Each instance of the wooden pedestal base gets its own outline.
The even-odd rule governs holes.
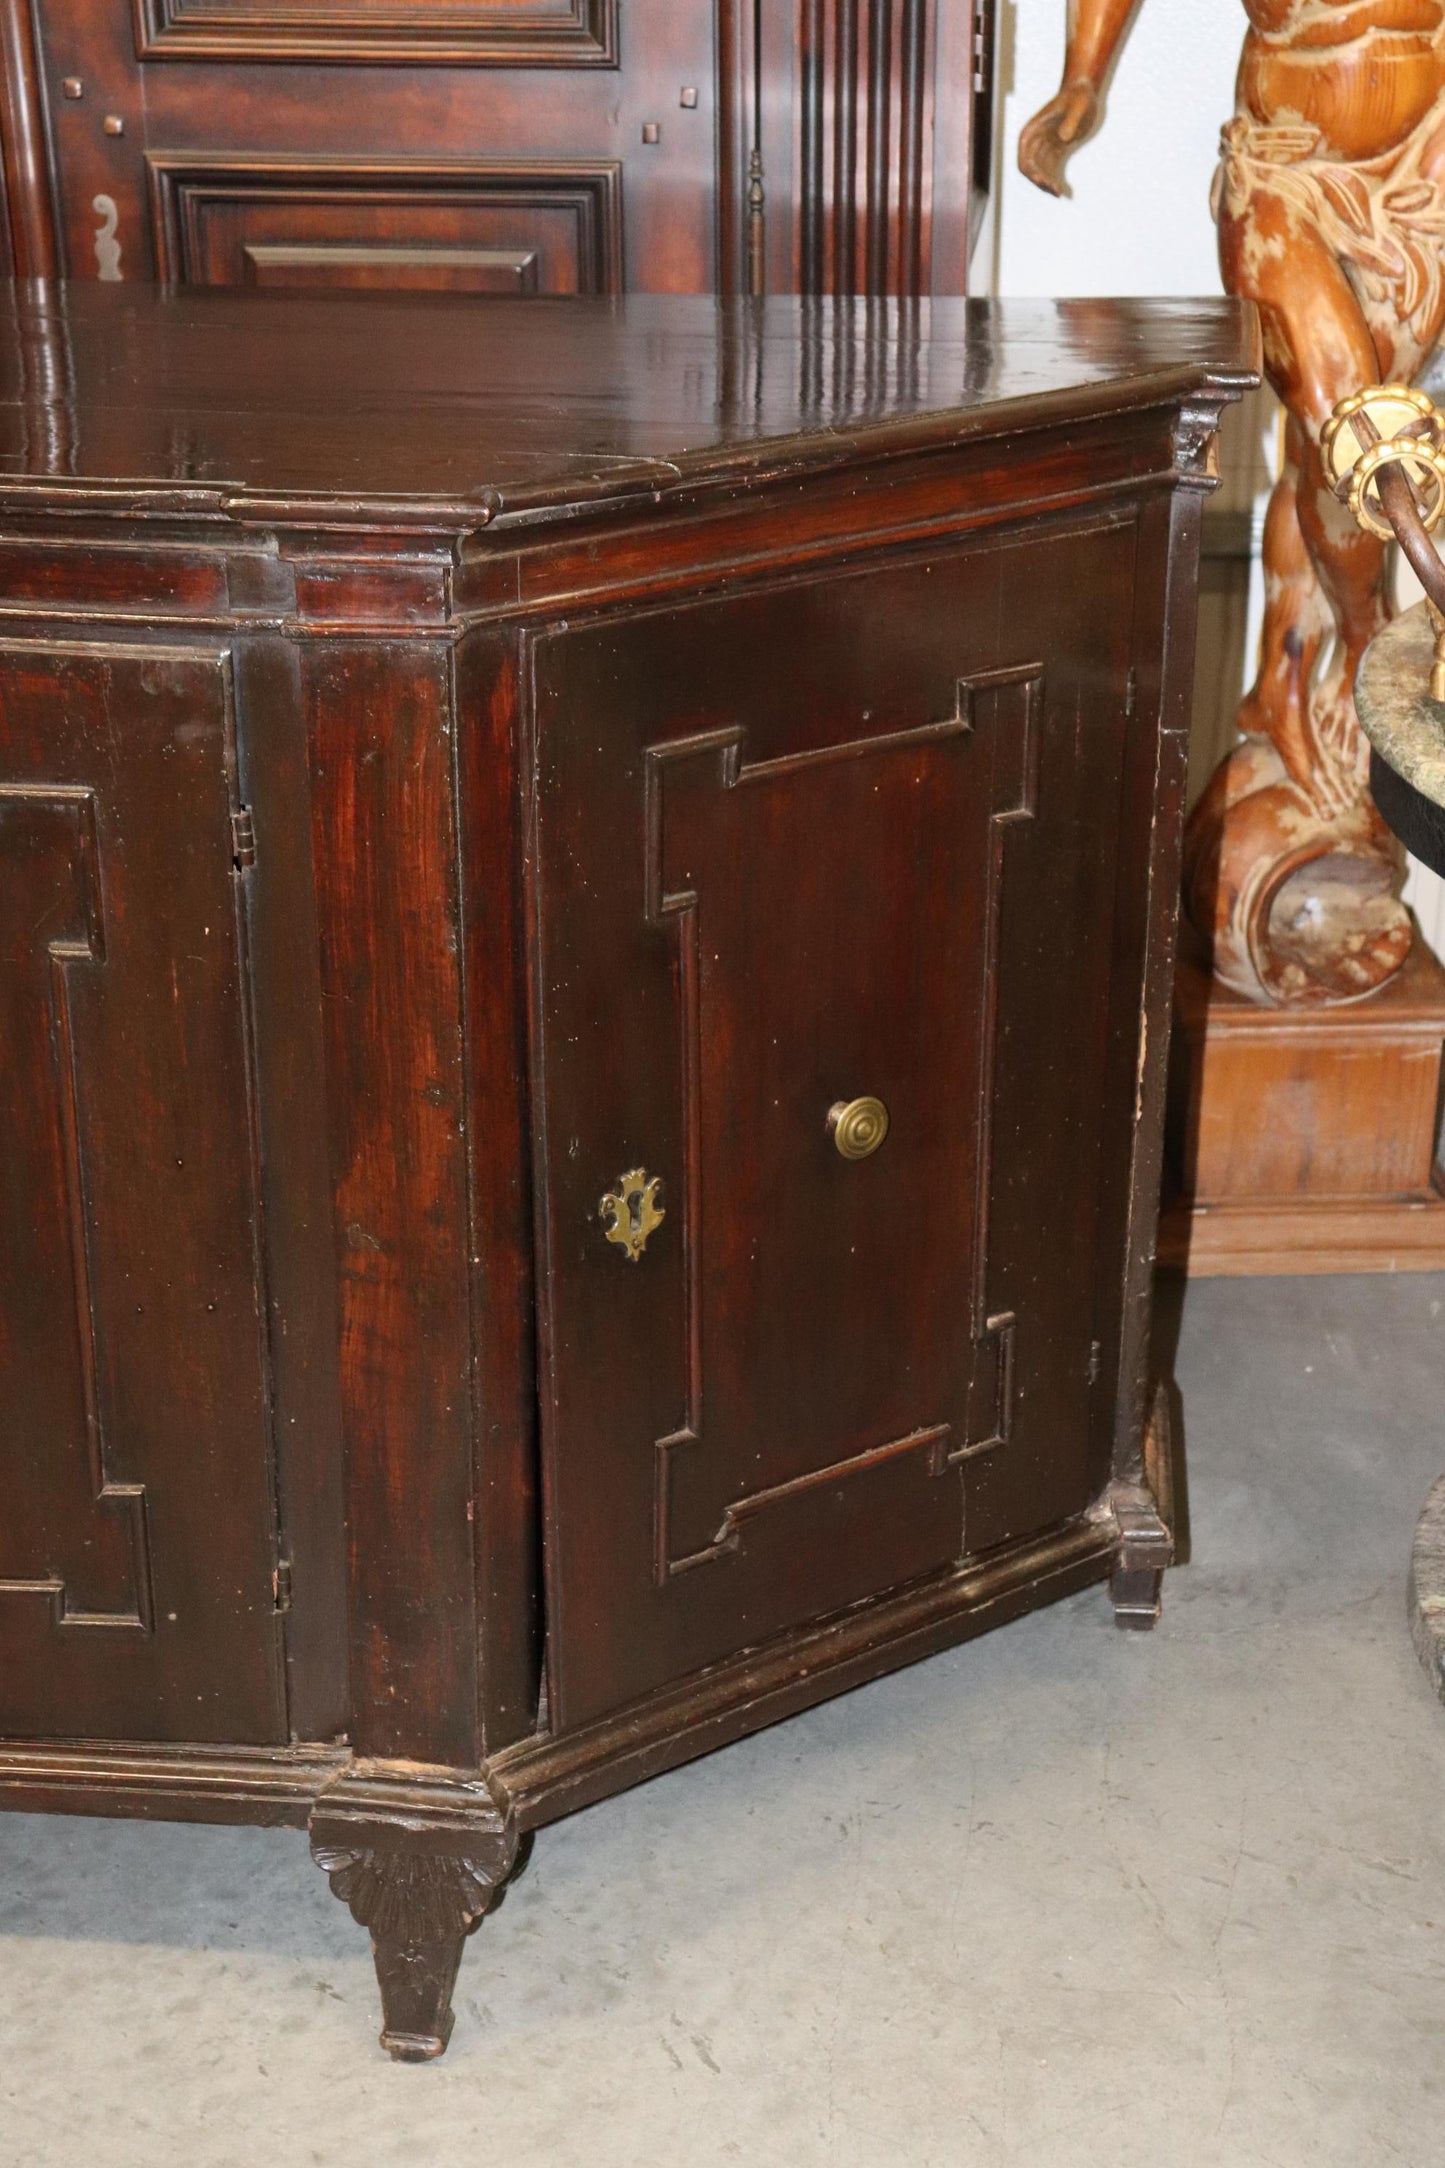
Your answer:
[[[1402,972],[1380,992],[1359,1005],[1307,1012],[1259,1008],[1219,985],[1196,960],[1182,957],[1176,981],[1165,1207],[1160,1232],[1159,1263],[1195,1275],[1248,1275],[1445,1269],[1445,1178],[1438,1157],[1445,1022],[1445,970],[1419,940]]]

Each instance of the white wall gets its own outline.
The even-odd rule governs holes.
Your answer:
[[[1245,25],[1244,9],[1225,0],[1141,0],[1109,85],[1104,127],[1075,157],[1069,171],[1072,199],[1059,201],[1035,189],[1018,171],[1016,153],[1020,127],[1058,88],[1065,44],[1067,0],[999,0],[1001,113],[992,225],[976,266],[977,285],[1006,296],[1196,294],[1219,292],[1220,283],[1209,197],[1221,126],[1233,111],[1235,74]],[[1445,954],[1445,884],[1416,866],[1405,892],[1434,948]]]
[[[1066,0],[1001,0],[1001,167],[995,199],[996,291],[1006,295],[1211,293],[1221,289],[1208,199],[1222,125],[1233,111],[1235,73],[1245,20],[1242,8],[1226,0],[1142,0],[1109,85],[1104,130],[1075,156],[1069,172],[1072,200],[1058,201],[1035,189],[1017,170],[1016,151],[1020,126],[1058,87],[1065,46]]]

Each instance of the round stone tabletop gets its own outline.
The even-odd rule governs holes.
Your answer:
[[[1373,748],[1395,772],[1436,805],[1445,806],[1445,704],[1429,699],[1427,690],[1434,658],[1434,631],[1423,601],[1397,617],[1371,642],[1360,664],[1355,689],[1356,704],[1362,727]]]
[[[1355,687],[1356,709],[1372,749],[1371,786],[1378,810],[1412,852],[1438,873],[1445,875],[1445,704],[1432,699],[1428,693],[1436,639],[1426,605],[1422,602],[1387,625],[1371,642],[1360,664]]]

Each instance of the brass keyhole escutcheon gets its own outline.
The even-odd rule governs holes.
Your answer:
[[[606,1239],[622,1248],[630,1262],[638,1262],[649,1239],[665,1218],[665,1210],[658,1201],[661,1185],[661,1177],[648,1177],[644,1169],[639,1168],[622,1175],[615,1190],[604,1194],[598,1210],[605,1223]]]
[[[885,1104],[877,1097],[865,1096],[849,1102],[838,1102],[828,1111],[828,1126],[837,1150],[845,1160],[858,1161],[873,1155],[884,1142],[889,1130],[889,1116]]]

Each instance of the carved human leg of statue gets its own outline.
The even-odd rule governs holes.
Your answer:
[[[1286,429],[1286,459],[1270,497],[1264,526],[1263,560],[1266,571],[1266,599],[1256,680],[1239,707],[1237,722],[1243,736],[1269,738],[1292,777],[1304,778],[1310,767],[1309,695],[1322,654],[1333,632],[1329,605],[1300,527],[1298,505],[1299,425],[1290,417]]]
[[[1221,208],[1221,253],[1228,285],[1262,307],[1268,373],[1289,408],[1285,470],[1271,503],[1265,537],[1266,612],[1259,676],[1239,711],[1243,742],[1224,760],[1190,819],[1185,854],[1185,905],[1223,983],[1256,1002],[1297,1008],[1356,1000],[1395,975],[1410,951],[1413,927],[1398,895],[1403,860],[1368,796],[1367,764],[1352,702],[1358,658],[1387,615],[1384,548],[1359,529],[1334,499],[1319,464],[1319,431],[1338,400],[1405,358],[1418,365],[1418,338],[1438,333],[1438,321],[1398,328],[1385,356],[1347,273],[1324,240],[1302,228],[1300,208],[1259,187],[1243,202]]]
[[[369,1928],[383,2007],[381,2043],[397,2061],[425,2061],[443,2054],[454,2025],[451,2000],[466,1937],[494,1902],[516,1861],[517,1837],[506,1803],[484,1778],[437,1771],[431,1784],[420,1784],[415,1770],[394,1774],[376,1767],[342,1777],[318,1800],[309,1825],[313,1856],[359,1924]]]

